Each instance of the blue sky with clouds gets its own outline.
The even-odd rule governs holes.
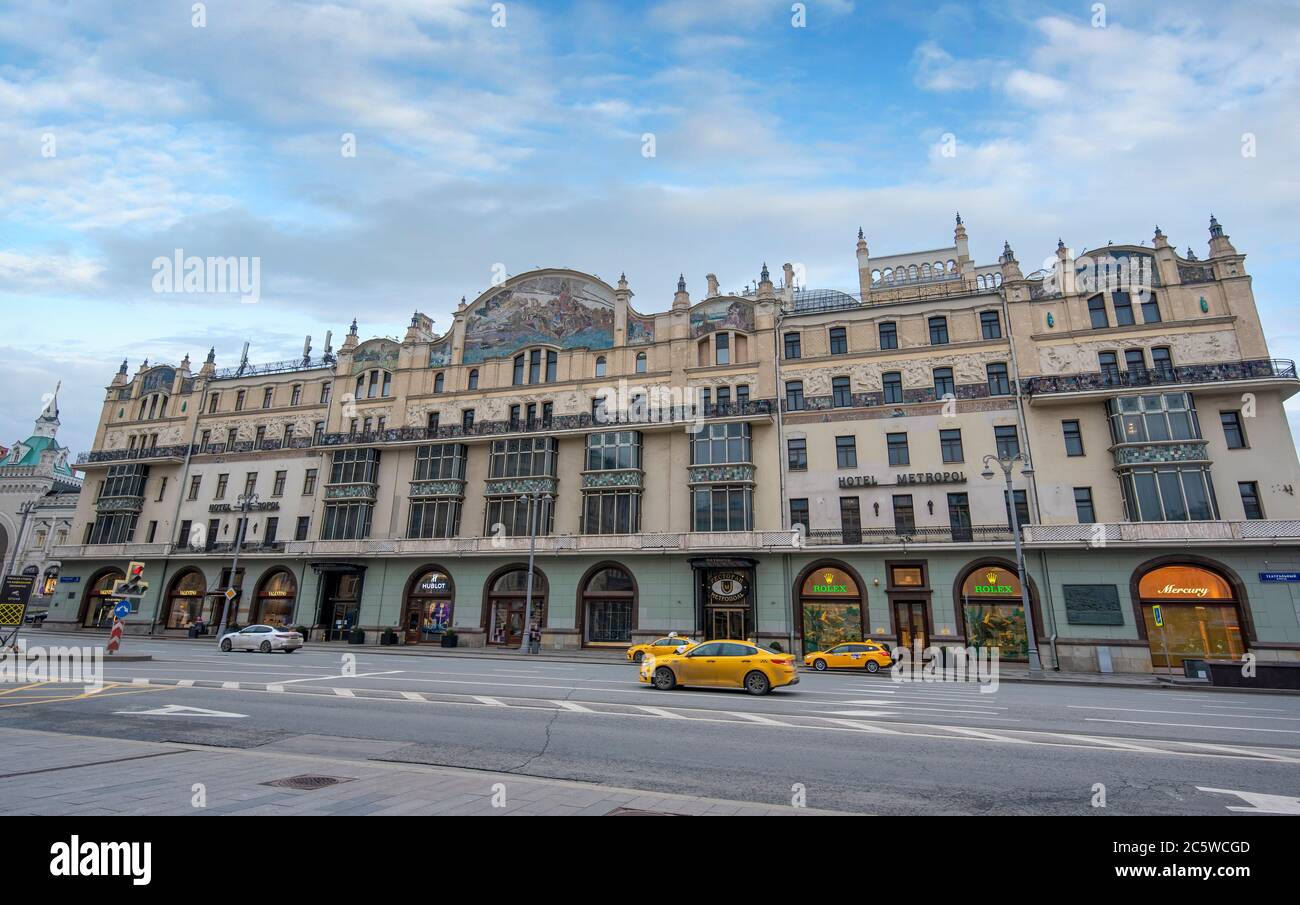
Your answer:
[[[257,361],[298,355],[305,335],[342,334],[355,315],[364,335],[399,335],[417,308],[445,327],[458,299],[487,289],[496,266],[514,274],[539,266],[570,266],[614,280],[625,270],[641,311],[666,309],[680,271],[697,298],[710,271],[730,290],[754,280],[761,264],[802,263],[810,287],[856,288],[855,234],[862,225],[875,255],[950,244],[953,211],[963,212],[977,261],[991,262],[1008,239],[1028,272],[1053,252],[1058,236],[1077,249],[1149,240],[1158,223],[1175,244],[1205,253],[1208,215],[1214,211],[1247,259],[1274,356],[1300,358],[1293,299],[1300,269],[1294,232],[1300,203],[1300,7],[1294,2],[1107,2],[1101,28],[1093,2],[920,3],[807,0],[805,28],[793,27],[790,1],[504,2],[505,27],[493,27],[493,3],[459,0],[338,0],[332,3],[208,0],[204,27],[194,27],[192,2],[64,2],[0,0],[0,377],[7,387],[0,413],[0,443],[27,436],[43,395],[62,379],[63,439],[77,452],[88,448],[106,384],[120,362],[199,360],[215,344],[220,364],[234,364],[246,339]],[[232,295],[159,295],[152,291],[152,261],[181,247],[189,254],[261,258],[261,300],[243,305]],[[956,136],[956,156],[939,153],[944,134]],[[344,133],[355,135],[356,156],[340,154]],[[642,155],[644,133],[654,133],[655,156]],[[1255,157],[1242,156],[1243,134],[1254,136]]]

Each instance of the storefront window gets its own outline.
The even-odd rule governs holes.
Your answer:
[[[511,646],[521,644],[526,632],[524,622],[527,603],[527,589],[528,573],[526,569],[520,568],[505,572],[493,581],[489,593],[487,619],[488,643]],[[535,571],[532,593],[532,618],[535,623],[545,625],[547,582],[541,571]]]
[[[437,567],[424,570],[414,581],[407,596],[405,621],[406,643],[416,643],[440,640],[441,634],[450,627],[453,613],[454,594],[450,575]]]
[[[88,589],[84,607],[83,626],[88,627],[102,627],[112,624],[113,600],[110,595],[115,581],[125,579],[125,574],[119,570],[114,569],[105,573]]]
[[[625,645],[630,643],[634,622],[636,601],[634,585],[630,576],[622,569],[610,567],[593,574],[583,590],[584,632],[584,643],[591,645]]]
[[[841,568],[828,564],[819,566],[809,572],[800,589],[801,620],[804,654],[824,650],[838,643],[863,640],[863,607],[859,587],[852,577]]]
[[[1181,670],[1185,659],[1240,659],[1246,649],[1235,591],[1226,579],[1212,570],[1193,565],[1171,565],[1152,570],[1139,579],[1140,606],[1144,620],[1154,668]]]
[[[969,573],[962,586],[962,609],[968,645],[980,648],[997,648],[1001,659],[1024,660],[1028,659],[1028,639],[1020,582],[1015,572],[996,565],[978,566]]]
[[[197,570],[191,570],[178,577],[173,584],[168,600],[169,607],[166,627],[172,629],[186,629],[202,618],[202,608],[205,600],[206,580],[203,574]]]
[[[292,574],[285,570],[279,570],[264,579],[257,596],[257,614],[254,618],[258,623],[276,626],[286,626],[292,622],[296,600],[296,582]]]

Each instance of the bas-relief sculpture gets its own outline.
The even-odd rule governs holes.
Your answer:
[[[492,357],[502,357],[531,344],[546,344],[569,348],[607,349],[613,347],[614,309],[613,300],[606,288],[593,282],[570,276],[549,275],[528,278],[512,286],[504,287],[474,306],[467,314],[463,363],[476,363]]]
[[[1038,350],[1040,373],[1046,375],[1094,372],[1099,368],[1098,353],[1102,351],[1117,351],[1122,359],[1124,350],[1134,348],[1148,350],[1154,346],[1170,346],[1175,365],[1203,363],[1208,361],[1240,359],[1241,355],[1234,333],[1226,331],[1216,332],[1201,332],[1126,339],[1113,338],[1109,340],[1063,346],[1040,346]]]

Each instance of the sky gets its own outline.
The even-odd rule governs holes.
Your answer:
[[[475,298],[499,276],[555,265],[629,281],[638,311],[667,310],[680,272],[698,300],[712,271],[726,290],[742,290],[766,264],[797,263],[811,288],[857,289],[855,238],[863,227],[874,256],[949,245],[956,211],[962,212],[976,263],[992,263],[1008,240],[1028,273],[1054,252],[1058,236],[1075,250],[1150,240],[1158,224],[1177,247],[1205,256],[1211,212],[1245,255],[1273,357],[1300,359],[1295,293],[1300,281],[1300,2],[865,2],[861,0],[653,0],[633,3],[440,0],[0,1],[0,399],[0,444],[27,437],[46,396],[60,380],[61,440],[76,453],[89,449],[107,385],[120,364],[199,362],[215,346],[218,366],[236,365],[245,341],[255,363],[298,357],[308,334],[319,353],[327,330],[338,344],[355,316],[362,336],[401,336],[416,309],[445,329],[460,297]],[[154,260],[184,255],[257,258],[261,274],[255,300],[230,292],[157,292]],[[1288,408],[1300,425],[1300,396]]]

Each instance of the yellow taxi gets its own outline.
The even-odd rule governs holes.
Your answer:
[[[823,651],[815,651],[805,656],[804,665],[819,671],[823,671],[829,668],[851,668],[864,669],[870,673],[876,673],[882,668],[888,668],[893,665],[892,655],[885,646],[871,640],[840,643]]]
[[[628,660],[639,664],[648,655],[660,655],[676,652],[677,648],[684,645],[689,646],[694,643],[689,637],[679,636],[674,633],[669,633],[668,635],[647,643],[631,646],[627,651],[626,655]]]
[[[678,686],[691,686],[741,688],[754,695],[766,695],[774,688],[796,684],[799,680],[793,655],[779,654],[763,649],[748,641],[723,639],[703,642],[683,652],[648,656],[640,662],[639,681],[661,690],[670,690]]]

